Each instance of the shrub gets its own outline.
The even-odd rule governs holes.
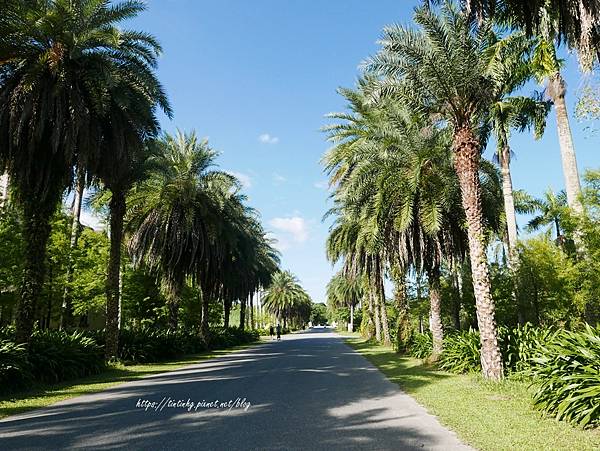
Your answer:
[[[524,374],[530,367],[533,362],[534,357],[538,354],[543,345],[554,339],[557,332],[549,328],[543,328],[535,327],[528,323],[521,327],[511,329],[504,327],[500,327],[499,332],[499,339],[505,370],[509,373],[520,373]]]
[[[586,330],[579,332],[563,331],[554,335],[552,341],[542,344],[538,355],[534,357],[529,373],[534,378],[533,385],[535,389],[533,396],[534,406],[560,420],[564,420],[584,426],[595,426],[600,424],[600,327],[596,328],[586,326]]]
[[[480,352],[480,336],[478,331],[470,330],[468,331],[463,331],[447,335],[444,339],[444,347],[439,362],[442,369],[456,373],[464,373],[481,371]]]
[[[70,333],[59,331],[34,331],[28,349],[23,345],[17,345],[14,341],[14,328],[2,328],[0,332],[0,392],[7,392],[28,387],[37,382],[53,383],[99,373],[105,368],[104,351],[105,335],[104,331],[93,331]],[[187,354],[194,354],[206,351],[207,347],[201,335],[194,331],[142,328],[140,329],[123,329],[120,334],[119,347],[119,359],[128,362],[156,362]],[[253,342],[260,338],[257,330],[242,330],[236,327],[228,328],[211,328],[211,348],[221,349]]]
[[[187,354],[193,354],[205,351],[207,348],[201,335],[192,331],[176,331],[168,329],[158,329],[145,327],[137,329],[123,329],[120,333],[118,358],[126,362],[137,362],[142,363],[163,361],[175,357]]]
[[[104,369],[105,365],[102,347],[97,344],[95,340],[80,333],[71,334],[57,331],[35,331],[32,335],[28,350],[24,344],[16,344],[13,339],[0,339],[0,392],[8,392],[29,387],[35,382],[52,383],[98,373]]]
[[[33,377],[31,370],[31,366],[27,358],[26,347],[22,344],[18,345],[12,341],[4,340],[0,340],[0,392],[9,391],[15,389],[24,388],[31,384]]]
[[[103,348],[92,338],[85,336],[81,333],[68,333],[57,331],[35,331],[29,345],[28,359],[31,364],[33,377],[36,381],[47,382],[56,382],[98,373],[104,369],[105,365]]]
[[[241,329],[237,327],[226,328],[220,327],[211,329],[211,347],[215,349],[222,349],[253,342],[260,338],[260,334],[258,330]]]
[[[187,354],[195,354],[205,351],[209,348],[201,335],[194,331],[189,331],[162,329],[141,328],[139,329],[125,329],[121,331],[119,346],[119,359],[128,362],[138,362],[142,363],[162,361]],[[258,330],[243,330],[237,327],[224,328],[220,327],[212,327],[210,331],[209,345],[211,349],[223,349],[256,341],[260,338]]]
[[[432,336],[431,333],[417,333],[412,335],[411,340],[409,347],[409,354],[416,358],[424,359],[431,356],[433,348]]]
[[[524,326],[512,329],[504,327],[499,327],[499,343],[505,369],[507,373],[517,373],[524,374],[530,367],[535,357],[545,343],[552,341],[556,333],[553,329],[533,327],[530,323]],[[451,372],[462,373],[480,371],[480,339],[478,331],[470,330],[457,332],[447,335],[444,339],[444,349],[440,358],[440,367]]]

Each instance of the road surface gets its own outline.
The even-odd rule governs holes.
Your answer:
[[[281,342],[272,341],[238,352],[199,363],[179,370],[129,382],[99,393],[70,399],[42,409],[0,420],[0,450],[114,449],[165,450],[417,450],[466,450],[453,433],[445,429],[410,397],[404,394],[369,362],[345,344],[339,336],[326,330],[315,330],[305,333],[284,336]]]

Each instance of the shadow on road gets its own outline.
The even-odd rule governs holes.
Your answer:
[[[405,407],[408,397],[402,393],[365,359],[343,343],[339,337],[327,330],[314,330],[307,333],[288,335],[281,341],[266,342],[255,347],[168,373],[153,375],[95,394],[72,399],[49,407],[0,421],[0,439],[2,449],[54,449],[77,448],[110,449],[344,449],[451,449],[458,444],[451,434],[440,428],[432,417],[423,417],[424,412],[413,406]],[[221,409],[200,407],[197,411],[165,407],[160,411],[135,407],[139,400],[158,402],[168,397],[193,403],[244,399],[252,405],[246,409]]]

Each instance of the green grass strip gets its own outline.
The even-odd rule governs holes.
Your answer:
[[[0,418],[9,416],[44,407],[66,399],[86,394],[98,392],[126,382],[142,378],[150,375],[172,371],[212,358],[222,356],[248,348],[256,345],[258,343],[251,343],[227,349],[193,355],[185,356],[173,361],[155,363],[131,365],[126,366],[121,364],[110,365],[107,370],[95,375],[49,385],[38,385],[28,390],[0,397]]]
[[[343,334],[348,344],[362,354],[393,382],[399,385],[402,390],[413,397],[431,413],[437,416],[441,424],[455,431],[464,442],[480,450],[567,450],[571,451],[600,449],[600,429],[584,430],[542,415],[533,409],[527,382],[509,379],[497,384],[487,382],[475,374],[458,375],[441,371],[417,359],[398,355],[392,348],[368,342],[354,334]]]

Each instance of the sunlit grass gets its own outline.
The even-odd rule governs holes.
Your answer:
[[[398,356],[391,348],[364,341],[355,334],[344,334],[348,344],[358,351],[381,370],[390,380],[398,385],[436,416],[442,424],[455,431],[464,442],[478,449],[485,450],[600,450],[600,430],[582,430],[565,423],[544,417],[532,408],[527,383],[510,379],[498,384],[486,382],[479,375],[457,375],[441,371],[414,358]]]
[[[122,383],[155,374],[176,370],[203,360],[228,354],[255,345],[249,344],[235,347],[230,349],[214,351],[195,355],[186,356],[176,360],[167,362],[132,365],[126,365],[118,364],[109,366],[106,371],[99,374],[51,385],[39,385],[29,390],[0,397],[0,418],[47,406],[66,399],[85,394],[101,391]]]

